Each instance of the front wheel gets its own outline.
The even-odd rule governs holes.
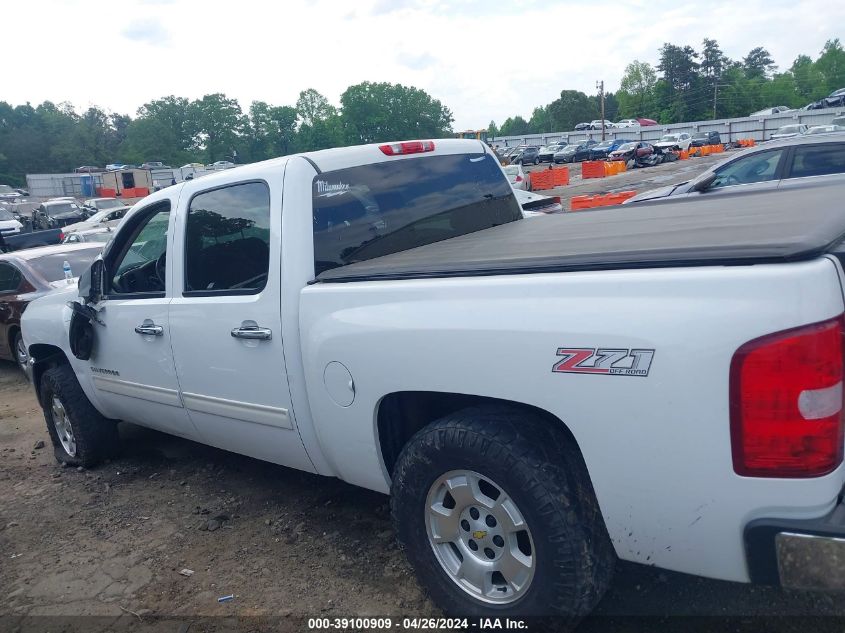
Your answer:
[[[93,407],[81,387],[70,365],[61,365],[47,370],[41,378],[41,403],[46,423],[57,461],[75,466],[90,467],[111,456],[115,453],[119,444],[119,438],[115,421],[105,418]]]
[[[20,332],[17,332],[14,337],[13,342],[13,347],[15,355],[15,359],[18,366],[24,373],[28,375],[28,367],[29,355],[24,344],[22,336]]]
[[[558,441],[543,419],[502,407],[474,407],[449,415],[419,431],[401,452],[393,477],[391,506],[399,539],[418,575],[435,601],[448,615],[488,617],[552,616],[574,622],[592,610],[610,582],[615,556],[589,482],[575,452]]]

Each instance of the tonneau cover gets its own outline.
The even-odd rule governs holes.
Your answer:
[[[778,190],[769,193],[705,194],[668,201],[649,202],[527,219],[323,272],[317,278],[317,282],[333,282],[613,269],[787,262],[815,258],[845,238],[845,185],[833,184]]]

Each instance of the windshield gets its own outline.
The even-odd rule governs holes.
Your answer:
[[[7,221],[15,219],[13,214],[6,209],[0,206],[0,221]]]
[[[779,134],[794,134],[800,132],[800,127],[796,125],[789,125],[780,127],[777,132]]]
[[[663,135],[660,140],[663,141],[674,141],[678,140],[678,135],[675,135],[670,134],[666,135]]]
[[[52,204],[44,207],[45,211],[49,216],[53,216],[66,213],[71,213],[79,211],[79,207],[75,203],[71,203],[66,203]]]
[[[699,132],[694,134],[692,138],[695,139],[702,139],[707,138],[708,134],[704,132]]]
[[[509,176],[515,176],[519,174],[519,168],[516,166],[505,166],[504,169],[505,174]]]
[[[55,252],[41,257],[30,259],[28,262],[33,269],[49,282],[53,282],[64,279],[63,262],[67,260],[70,265],[73,276],[77,277],[84,271],[100,251],[96,248],[88,248],[65,252]]]
[[[333,268],[382,256],[519,220],[522,215],[511,188],[496,160],[488,154],[459,154],[419,157],[365,165],[319,174],[313,180],[313,233],[316,275]]]
[[[611,147],[613,143],[613,141],[604,141],[594,146],[593,149],[603,149]]]
[[[617,150],[618,151],[629,151],[635,149],[636,145],[636,143],[625,143],[620,146]]]

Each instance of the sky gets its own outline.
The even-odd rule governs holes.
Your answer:
[[[217,91],[238,99],[244,111],[254,99],[277,105],[294,105],[300,90],[315,88],[336,105],[347,86],[364,81],[401,83],[421,88],[452,110],[455,130],[478,129],[518,114],[528,119],[534,107],[552,102],[564,88],[596,94],[596,80],[604,80],[607,91],[617,90],[626,64],[635,59],[656,65],[659,47],[666,42],[700,48],[703,37],[715,38],[729,58],[740,59],[754,46],[764,46],[783,70],[801,53],[816,58],[826,40],[845,36],[845,3],[828,0],[711,0],[706,3],[680,0],[628,0],[623,2],[550,0],[275,0],[64,0],[3,1],[2,50],[7,74],[0,98],[13,104],[69,101],[80,111],[94,104],[106,111],[133,115],[144,102],[171,94],[194,99]]]

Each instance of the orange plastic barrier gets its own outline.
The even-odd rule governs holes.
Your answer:
[[[621,161],[611,161],[604,163],[605,176],[615,175],[626,171],[626,162],[619,160]]]
[[[683,150],[679,152],[679,160],[685,160],[689,159],[690,155],[690,152],[686,150]]]
[[[570,175],[568,166],[562,168],[556,168],[549,170],[553,175],[553,179],[555,186],[562,186],[570,184]]]
[[[116,197],[116,190],[112,188],[96,188],[97,195],[103,197]]]
[[[742,147],[752,147],[756,145],[756,143],[755,139],[751,138],[747,139],[740,139],[736,142]]]
[[[710,147],[711,153],[723,153],[725,150],[723,145],[711,145]]]
[[[605,177],[605,161],[586,161],[582,163],[582,179],[595,178],[601,178]]]
[[[570,210],[574,211],[598,207],[620,205],[626,200],[636,195],[636,191],[625,191],[601,195],[589,195],[575,196],[570,199]]]
[[[546,170],[539,170],[531,173],[529,177],[530,178],[531,188],[534,190],[541,190],[550,189],[555,187],[552,174]]]

